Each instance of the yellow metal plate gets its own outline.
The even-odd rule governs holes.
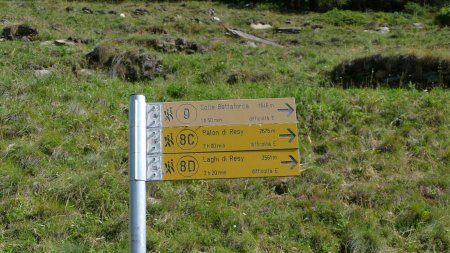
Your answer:
[[[273,177],[296,176],[300,174],[299,154],[297,149],[291,150],[250,151],[242,152],[228,152],[206,153],[167,154],[163,154],[163,181],[174,180],[212,179],[248,178],[259,177]]]
[[[258,124],[289,123],[297,123],[295,107],[295,102],[294,98],[272,98],[270,99],[247,99],[225,100],[201,101],[173,102],[169,102],[163,103],[162,109],[163,115],[163,127],[198,126],[233,125]]]
[[[245,125],[188,127],[163,128],[162,142],[163,153],[209,152],[230,151],[270,150],[281,149],[298,149],[297,128],[297,123],[289,123],[287,124]]]

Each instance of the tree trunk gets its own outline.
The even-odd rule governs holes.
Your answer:
[[[317,12],[319,8],[319,0],[310,0],[309,3],[309,8],[312,12],[313,11]]]

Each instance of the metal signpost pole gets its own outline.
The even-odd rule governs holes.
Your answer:
[[[145,97],[142,95],[133,95],[130,97],[129,112],[129,169],[130,191],[130,201],[129,205],[130,221],[130,252],[135,253],[142,253],[146,252],[146,168],[146,106]]]

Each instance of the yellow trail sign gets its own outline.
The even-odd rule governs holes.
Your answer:
[[[297,148],[292,150],[275,150],[257,151],[235,152],[196,153],[174,154],[162,154],[163,174],[162,181],[173,180],[213,179],[264,177],[297,176],[300,174],[300,167],[299,163],[300,159]]]
[[[162,153],[208,152],[229,151],[288,149],[294,149],[298,148],[297,133],[297,123],[289,123],[287,124],[242,125],[210,126],[188,127],[162,128]]]
[[[298,144],[296,107],[294,98],[265,98],[263,99],[245,99],[175,102],[153,103],[147,103],[145,110],[146,117],[145,126],[145,137],[146,143],[139,142],[139,151],[143,149],[146,155],[146,181],[153,181],[232,178],[265,177],[298,176],[300,171]],[[135,110],[139,112],[144,108],[139,107]],[[141,124],[135,127],[141,129]],[[134,133],[129,133],[132,138]]]
[[[162,103],[162,127],[195,126],[236,125],[255,124],[292,123],[297,123],[294,98],[271,98],[269,99],[246,99],[224,100],[200,101],[174,102],[168,102]]]

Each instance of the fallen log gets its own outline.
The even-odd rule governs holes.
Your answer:
[[[261,38],[244,32],[237,30],[229,28],[226,28],[226,30],[229,34],[246,39],[252,41],[269,45],[280,47],[282,47],[282,46],[273,41]]]

